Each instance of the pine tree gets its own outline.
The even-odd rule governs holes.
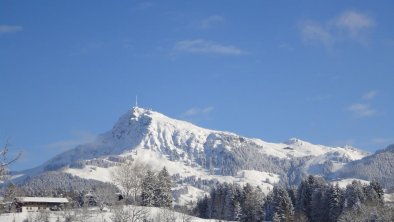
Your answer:
[[[271,192],[269,196],[266,200],[264,204],[264,212],[265,220],[280,221],[285,222],[292,221],[294,213],[292,201],[291,200],[286,189],[282,187],[274,187],[273,191]]]
[[[307,217],[311,220],[312,218],[312,196],[315,189],[324,187],[325,183],[324,179],[310,175],[309,174],[308,178],[302,181],[297,190],[296,210],[304,212]]]
[[[321,187],[321,188],[314,189],[312,196],[312,200],[311,202],[312,208],[311,215],[312,221],[315,221],[324,222],[328,221],[329,216],[328,213],[328,207],[327,209],[328,204],[328,200],[326,192],[327,189],[325,187]]]
[[[233,214],[232,220],[236,221],[240,221],[242,217],[242,211],[240,203],[238,201],[234,201]]]
[[[154,206],[159,207],[163,207],[168,208],[172,206],[172,196],[171,189],[172,185],[171,178],[166,168],[164,167],[158,174],[156,183],[154,187]]]
[[[275,212],[272,218],[272,222],[282,222],[282,220],[279,215],[280,214],[278,214]]]
[[[154,200],[156,183],[156,179],[154,174],[152,171],[148,170],[142,182],[141,199],[141,205],[144,206],[154,206],[155,202]]]
[[[262,198],[263,196],[261,191],[260,188],[253,188],[250,184],[246,184],[243,189],[242,196],[241,206],[242,210],[242,216],[241,221],[250,222],[260,221],[261,219],[262,214],[261,210]]]
[[[338,182],[335,186],[331,185],[329,188],[328,193],[328,219],[330,222],[334,222],[338,220],[339,217],[342,212],[342,208],[343,198],[342,191],[340,188]]]
[[[224,190],[224,212],[223,219],[228,220],[233,220],[235,215],[235,192],[234,192],[235,190],[233,186],[233,185],[225,183]]]
[[[208,207],[209,209],[208,203],[209,199],[206,194],[203,199],[200,199],[197,203],[196,210],[197,208],[197,215],[202,218],[210,218],[209,210]]]
[[[262,216],[264,220],[272,220],[273,217],[275,213],[274,202],[274,197],[273,192],[270,192],[264,199],[263,208],[263,212]]]
[[[383,189],[381,185],[377,180],[372,180],[374,181],[371,181],[368,187],[370,187],[372,191],[373,190],[374,190],[376,194],[376,202],[382,204],[384,203],[384,193]]]
[[[365,202],[365,197],[364,188],[360,181],[353,180],[351,184],[347,185],[345,193],[345,207],[348,208],[356,208],[360,206],[361,204]]]

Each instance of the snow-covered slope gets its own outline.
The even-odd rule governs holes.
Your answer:
[[[65,211],[32,212],[10,213],[6,213],[0,214],[0,222],[8,222],[43,221],[43,218],[47,219],[50,222],[65,221],[65,216],[71,217],[70,215],[74,217],[76,221],[92,222],[105,221],[114,221],[114,214],[118,214],[121,213],[126,214],[133,215],[133,213],[138,211],[140,215],[144,215],[148,221],[153,221],[158,222],[165,221],[184,222],[182,221],[199,222],[209,222],[214,220],[204,219],[192,216],[182,213],[173,211],[168,209],[152,207],[144,207],[128,205],[123,207],[123,211],[119,211],[119,209],[112,210],[108,209],[101,211],[97,208],[90,208],[85,211],[81,209],[76,209]]]
[[[389,188],[394,188],[394,143],[384,149],[376,151],[375,153],[362,159],[348,163],[345,166],[331,174],[330,177],[335,178],[350,178],[354,177],[360,179],[371,181],[372,180],[378,180],[384,187]]]
[[[148,149],[163,154],[170,155],[171,153],[179,155],[182,160],[190,159],[187,155],[205,152],[209,149],[213,150],[218,149],[223,149],[227,151],[231,151],[245,145],[254,146],[260,153],[279,158],[287,158],[311,156],[321,157],[320,159],[324,161],[328,155],[334,155],[338,158],[343,158],[350,161],[360,159],[367,154],[351,147],[338,147],[334,148],[320,145],[315,145],[299,139],[293,138],[283,143],[271,143],[263,141],[259,139],[250,139],[231,133],[205,129],[184,121],[172,119],[160,113],[145,109],[134,107],[131,111],[123,115],[114,126],[112,130],[98,137],[95,142],[78,146],[77,148],[62,154],[53,159],[46,164],[53,167],[67,165],[78,160],[89,159],[112,155],[127,154],[140,148]]]
[[[57,156],[40,166],[22,173],[31,175],[50,170],[60,170],[80,177],[105,181],[111,181],[110,171],[114,169],[118,163],[125,159],[136,159],[149,163],[155,168],[159,169],[166,166],[171,174],[177,179],[175,190],[183,190],[190,186],[194,186],[193,192],[201,193],[202,184],[211,184],[216,181],[223,182],[251,183],[255,185],[259,185],[267,192],[271,189],[272,185],[281,181],[285,183],[296,183],[302,175],[309,173],[324,175],[331,173],[341,168],[346,163],[360,159],[368,154],[359,150],[348,147],[329,147],[321,145],[315,145],[308,142],[293,138],[283,143],[271,143],[256,139],[248,138],[227,132],[205,129],[184,121],[172,119],[160,113],[146,109],[135,107],[120,118],[111,130],[99,136],[94,142],[80,145],[75,148]]]

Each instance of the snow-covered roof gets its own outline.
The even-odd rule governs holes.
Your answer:
[[[28,202],[45,203],[67,203],[70,202],[66,199],[68,198],[62,198],[44,197],[18,197],[15,199],[19,202]]]

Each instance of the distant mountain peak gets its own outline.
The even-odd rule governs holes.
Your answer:
[[[302,140],[298,138],[292,137],[294,138],[291,138],[284,142],[285,144],[290,145],[296,145],[301,146],[306,144],[310,144],[311,143]]]

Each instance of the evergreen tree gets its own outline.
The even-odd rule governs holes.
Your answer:
[[[233,213],[232,220],[236,221],[240,221],[242,217],[242,209],[240,203],[238,201],[234,201],[234,205],[233,209],[234,209]]]
[[[153,205],[157,207],[163,207],[168,208],[172,206],[172,196],[171,189],[172,185],[171,178],[166,168],[165,167],[158,173],[156,182],[154,186],[154,203]]]
[[[264,204],[264,210],[265,220],[288,222],[293,220],[294,212],[293,205],[291,200],[286,189],[282,187],[274,187],[274,188],[269,198],[267,198],[265,203]]]
[[[223,219],[228,220],[233,220],[235,215],[234,213],[235,211],[235,190],[233,185],[225,183],[224,186],[224,212]],[[238,203],[239,205],[239,202]],[[240,208],[240,205],[239,206]]]
[[[196,209],[197,215],[198,216],[202,218],[210,218],[208,202],[209,202],[209,199],[206,194],[203,199],[200,199],[197,203]]]
[[[353,180],[351,184],[347,185],[345,193],[345,208],[356,208],[360,206],[361,204],[365,202],[365,197],[364,188],[360,181]]]
[[[242,217],[242,210],[241,203],[243,198],[242,196],[243,194],[241,186],[237,184],[233,184],[233,190],[234,194],[233,201],[234,211],[233,220],[238,221],[240,221]]]
[[[281,218],[280,218],[279,214],[278,214],[275,212],[272,218],[272,222],[282,222]]]
[[[156,179],[154,174],[152,171],[148,170],[142,182],[141,199],[141,205],[144,206],[154,206],[155,202],[155,195]]]
[[[293,207],[296,206],[296,201],[297,189],[293,187],[292,188],[288,188],[287,191],[293,205]]]
[[[266,220],[271,220],[273,217],[275,213],[275,205],[273,204],[274,202],[274,197],[273,192],[270,192],[264,199],[263,208],[262,206],[263,210],[262,218]]]
[[[384,192],[382,187],[378,181],[376,180],[374,180],[370,182],[366,189],[366,198],[371,202],[377,204],[383,204],[384,202]]]
[[[327,207],[328,205],[328,200],[326,192],[327,189],[325,187],[321,187],[321,188],[314,189],[311,202],[312,208],[311,215],[312,221],[324,222],[328,221],[329,216],[328,213],[329,212]]]
[[[326,182],[322,178],[309,175],[308,178],[302,181],[297,190],[296,210],[304,212],[307,217],[311,220],[312,220],[312,196],[315,189],[324,187]]]
[[[342,211],[343,204],[343,195],[338,183],[334,186],[332,184],[329,188],[328,193],[328,220],[331,222],[333,222],[337,221],[337,220],[340,215]]]
[[[250,184],[246,184],[243,189],[243,194],[241,204],[242,212],[242,216],[241,221],[249,222],[253,222],[260,221],[262,212],[261,211],[262,196],[261,191],[259,188],[254,189]]]

